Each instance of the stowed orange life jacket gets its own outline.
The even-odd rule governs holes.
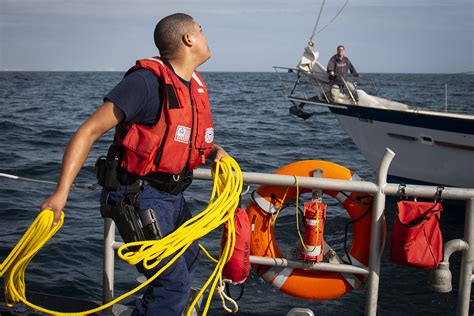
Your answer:
[[[185,166],[189,169],[195,169],[200,163],[204,163],[205,158],[211,151],[213,146],[214,132],[210,109],[210,105],[207,88],[197,71],[193,73],[189,89],[169,67],[158,57],[146,59],[138,60],[135,67],[148,69],[154,72],[157,77],[161,79],[161,84],[163,95],[163,100],[160,117],[154,126],[149,126],[132,123],[124,123],[116,130],[115,141],[122,145],[123,151],[121,166],[130,173],[141,176],[154,172],[162,172],[172,174],[179,174]]]

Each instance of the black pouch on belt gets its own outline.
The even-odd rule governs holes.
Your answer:
[[[106,205],[102,205],[100,209],[102,217],[106,218],[110,218],[114,221],[121,236],[125,243],[148,240],[158,240],[162,237],[158,223],[153,209],[149,209],[137,211],[137,209],[132,205],[123,201],[116,206]]]
[[[120,161],[121,157],[120,152],[120,145],[112,144],[109,148],[107,156],[100,156],[97,160],[95,166],[96,174],[99,185],[108,190],[113,191],[117,191],[120,185],[119,178]]]

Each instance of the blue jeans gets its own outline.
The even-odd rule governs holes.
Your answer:
[[[155,315],[172,316],[181,315],[186,305],[189,296],[191,285],[191,275],[197,266],[199,261],[199,247],[195,241],[181,257],[176,260],[173,264],[148,286],[142,298],[137,300],[135,309],[132,315]],[[174,195],[159,191],[149,186],[145,186],[140,192],[138,196],[138,205],[140,210],[154,209],[160,229],[163,236],[170,234],[192,216],[188,208],[185,200],[182,194]],[[101,197],[101,204],[108,204],[115,205],[117,201],[123,197],[123,187],[117,192],[111,192],[103,190]],[[146,276],[150,277],[164,265],[169,261],[165,259],[155,268],[151,270],[145,270],[141,265],[137,265],[137,269]]]

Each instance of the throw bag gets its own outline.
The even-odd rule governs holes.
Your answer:
[[[250,223],[246,211],[242,208],[236,208],[234,219],[236,234],[236,242],[231,259],[225,264],[222,274],[224,279],[229,280],[235,285],[244,283],[250,274],[250,242],[251,234]],[[227,222],[224,226],[223,234],[221,240],[221,250],[223,247],[228,237],[228,228]]]
[[[392,236],[390,254],[391,261],[400,265],[417,267],[427,269],[431,269],[436,268],[443,257],[443,245],[442,236],[439,223],[440,213],[443,209],[441,203],[425,202],[419,202],[403,200],[397,203],[398,210],[396,214],[392,232]]]

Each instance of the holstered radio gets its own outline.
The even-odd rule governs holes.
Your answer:
[[[118,191],[120,184],[119,177],[120,161],[121,157],[120,152],[120,145],[112,144],[109,148],[107,156],[100,156],[97,160],[95,164],[96,175],[99,185],[108,190],[113,191]]]
[[[115,223],[121,236],[125,243],[148,240],[158,240],[162,238],[160,228],[153,209],[136,210],[136,207],[122,200],[117,206],[107,205],[101,205],[100,209],[102,217],[107,218],[111,218]]]

